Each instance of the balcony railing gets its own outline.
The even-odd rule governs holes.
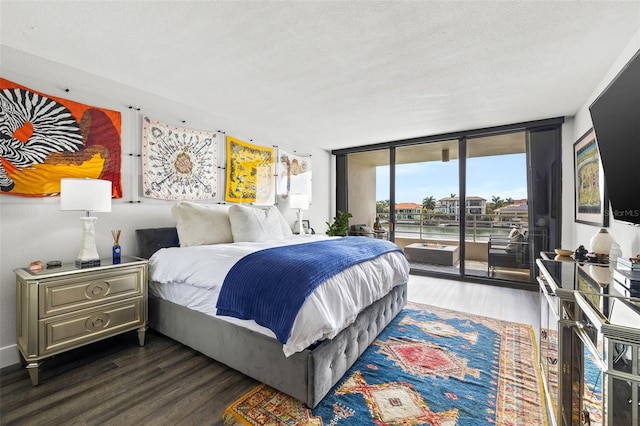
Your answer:
[[[459,215],[451,214],[434,214],[430,213],[422,214],[411,213],[412,218],[405,218],[401,215],[396,215],[395,226],[395,237],[412,238],[424,240],[447,240],[458,241],[460,221]],[[482,242],[488,241],[490,235],[507,235],[512,227],[527,228],[527,216],[498,214],[494,215],[468,214],[465,216],[466,232],[465,241]],[[388,215],[379,212],[379,217],[384,229],[388,231]]]

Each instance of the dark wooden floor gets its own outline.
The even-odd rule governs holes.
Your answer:
[[[255,386],[257,382],[166,337],[150,330],[144,347],[138,347],[136,332],[131,332],[57,356],[44,362],[40,386],[33,387],[25,369],[18,365],[0,369],[0,425],[15,425],[222,425],[222,415],[228,405]],[[413,275],[409,281],[409,300],[420,303],[534,325],[538,323],[538,293]]]
[[[0,425],[221,425],[223,412],[230,403],[256,386],[257,382],[156,332],[148,331],[145,347],[138,346],[136,332],[128,333],[59,355],[46,361],[42,367],[41,384],[36,387],[32,386],[27,371],[19,365],[0,369]]]

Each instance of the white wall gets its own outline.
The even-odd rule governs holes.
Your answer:
[[[112,242],[111,229],[122,229],[121,243],[124,255],[136,254],[135,229],[175,225],[170,212],[172,202],[147,199],[139,196],[141,183],[139,157],[128,157],[127,153],[140,151],[140,119],[145,115],[175,125],[201,130],[224,130],[227,134],[265,146],[278,145],[291,151],[296,150],[295,140],[288,144],[273,140],[261,140],[260,135],[251,134],[251,123],[245,123],[225,117],[223,109],[214,113],[191,108],[110,80],[18,51],[1,45],[0,75],[6,79],[52,96],[64,98],[99,107],[120,111],[122,115],[122,174],[123,196],[122,200],[114,200],[111,213],[97,213],[96,242],[99,254],[110,258]],[[27,266],[32,260],[48,261],[52,260],[73,261],[78,254],[82,235],[78,212],[60,212],[58,198],[46,199],[31,199],[1,194],[0,199],[0,368],[19,362],[15,345],[16,337],[15,280],[14,269]],[[326,232],[326,223],[333,215],[335,188],[328,185],[335,168],[328,151],[316,149],[312,152],[298,151],[302,154],[311,154],[313,171],[313,205],[303,215],[318,232]],[[280,209],[292,226],[296,219],[296,213],[281,204]],[[140,108],[139,112],[128,107]]]
[[[563,166],[563,234],[562,239],[564,248],[574,249],[583,244],[588,250],[590,238],[597,232],[599,228],[574,222],[573,146],[580,137],[593,126],[588,109],[589,105],[597,98],[622,68],[640,48],[640,31],[638,31],[630,41],[616,61],[576,114],[574,118],[568,121],[563,130],[562,162]],[[609,232],[620,245],[625,257],[640,254],[640,226],[635,226],[614,220],[610,209],[609,214]]]

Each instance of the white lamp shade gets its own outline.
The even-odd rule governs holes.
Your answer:
[[[112,182],[105,180],[69,178],[61,178],[60,205],[60,210],[86,211],[89,212],[111,212]]]
[[[308,194],[290,194],[290,208],[300,209],[303,210],[307,210],[309,207],[309,198]]]

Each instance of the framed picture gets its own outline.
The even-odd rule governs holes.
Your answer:
[[[604,227],[608,227],[608,200],[606,190],[604,173],[593,128],[588,131],[573,145],[574,159],[575,199],[575,222]]]

